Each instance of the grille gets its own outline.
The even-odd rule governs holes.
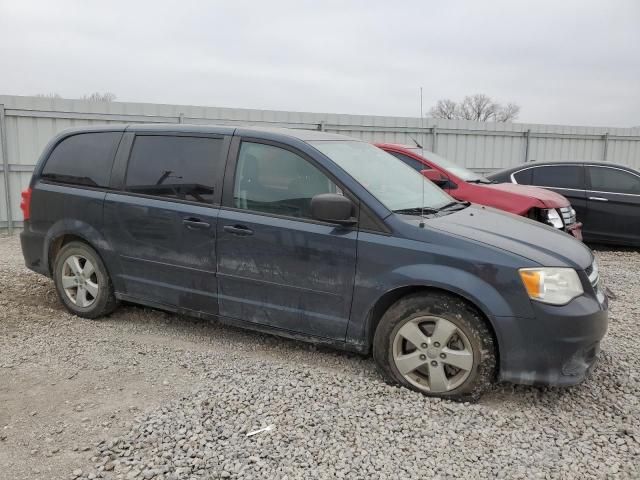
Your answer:
[[[568,226],[573,224],[576,223],[576,217],[571,206],[567,206],[569,207],[560,207],[559,211],[562,217],[565,226]]]

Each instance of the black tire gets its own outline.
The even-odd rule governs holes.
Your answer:
[[[78,241],[74,241],[67,244],[60,250],[55,258],[54,265],[53,276],[57,294],[60,300],[70,313],[86,318],[94,319],[108,315],[114,311],[118,303],[115,296],[112,282],[105,266],[100,257],[95,250],[85,243]],[[98,291],[96,296],[92,298],[90,305],[85,307],[78,305],[70,298],[62,284],[63,272],[65,268],[65,262],[73,256],[79,256],[91,262],[94,268],[95,276],[92,277],[98,285]]]
[[[476,401],[480,396],[494,381],[496,372],[496,349],[493,337],[484,319],[476,309],[460,298],[440,292],[421,292],[400,299],[388,309],[382,317],[375,332],[373,347],[373,355],[379,369],[387,382],[396,385],[401,385],[429,396],[435,396],[460,401]],[[420,388],[410,381],[398,370],[394,357],[394,342],[400,329],[408,323],[422,317],[438,317],[453,324],[466,338],[473,354],[473,365],[466,374],[463,370],[461,377],[468,375],[460,384],[450,390],[439,392],[430,392],[427,386]],[[431,357],[435,366],[438,357]],[[447,361],[441,360],[443,369]],[[409,342],[410,348],[414,347]],[[427,383],[431,380],[428,376]],[[422,358],[428,358],[423,354]]]

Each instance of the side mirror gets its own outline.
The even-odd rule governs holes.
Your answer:
[[[441,188],[445,188],[449,182],[449,178],[437,170],[433,169],[426,169],[419,172],[424,176],[431,181]]]
[[[322,221],[344,225],[352,225],[358,222],[353,215],[354,206],[350,199],[342,195],[331,193],[317,194],[311,199],[310,210],[313,218]]]

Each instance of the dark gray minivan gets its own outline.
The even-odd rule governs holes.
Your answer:
[[[607,324],[607,304],[592,251],[568,235],[537,222],[489,208],[457,202],[403,162],[364,141],[315,131],[180,125],[132,125],[73,129],[56,136],[43,151],[28,189],[23,192],[24,229],[20,239],[27,267],[54,279],[60,301],[73,313],[91,319],[109,314],[122,300],[343,348],[372,354],[387,380],[428,394],[459,399],[474,399],[495,379],[519,383],[566,385],[579,383],[594,365]]]

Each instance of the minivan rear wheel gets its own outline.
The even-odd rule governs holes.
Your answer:
[[[427,395],[460,400],[477,400],[482,392],[489,387],[495,377],[496,355],[493,337],[482,316],[470,305],[460,298],[440,292],[423,292],[402,298],[389,308],[381,319],[374,336],[373,353],[376,363],[387,381],[394,384],[399,384]]]
[[[54,265],[54,281],[59,299],[70,312],[81,317],[93,319],[110,314],[117,306],[112,283],[104,264],[95,250],[84,243],[75,241],[67,244],[57,254]]]

